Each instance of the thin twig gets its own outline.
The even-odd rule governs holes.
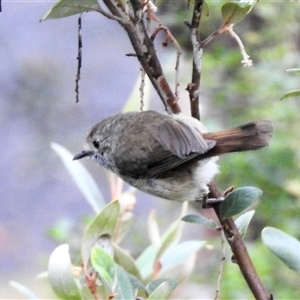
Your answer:
[[[80,75],[82,64],[82,35],[81,31],[82,25],[82,13],[80,13],[78,19],[78,50],[77,61],[78,59],[77,72],[75,82],[76,101],[77,104],[79,101],[79,85]]]
[[[178,100],[179,96],[179,85],[180,87],[179,80],[179,74],[180,56],[182,55],[182,51],[180,45],[167,27],[160,24],[156,29],[152,35],[150,37],[152,41],[154,40],[159,31],[164,30],[166,34],[166,38],[162,45],[166,48],[171,41],[174,45],[176,50],[176,55],[175,74],[175,96]]]
[[[240,48],[243,59],[241,62],[244,66],[249,67],[251,67],[253,64],[252,60],[251,60],[249,55],[247,54],[244,46],[241,40],[238,35],[234,32],[233,28],[233,24],[227,27],[227,31],[237,42]]]
[[[122,24],[123,23],[125,22],[124,18],[109,13],[102,8],[99,2],[98,1],[99,7],[96,11],[97,11],[109,19],[117,21]]]
[[[129,2],[130,4],[129,0],[125,0],[124,2],[125,12],[128,17],[130,13],[129,10]]]
[[[203,48],[209,43],[217,36],[221,34],[223,32],[219,29],[215,31],[211,34],[204,40],[201,43],[201,47]]]
[[[223,229],[220,230],[221,234],[220,236],[221,238],[221,258],[220,265],[218,273],[218,278],[216,291],[214,300],[218,300],[219,299],[221,283],[223,276],[224,266],[225,258],[226,258],[225,237],[223,230]]]
[[[127,33],[139,61],[149,78],[152,84],[163,103],[166,110],[170,110],[174,113],[179,113],[181,110],[177,102],[177,100],[168,83],[163,72],[161,65],[156,53],[153,43],[149,37],[142,17],[143,13],[143,8],[139,0],[130,0],[133,9],[134,15],[130,16],[129,21],[126,12],[126,10],[121,0],[102,0],[112,14],[123,20],[121,21],[117,20]]]
[[[143,11],[147,13],[147,15],[146,20],[147,20],[146,24],[146,28],[147,32],[149,32],[151,27],[151,23],[152,19],[150,15],[151,13],[151,9],[149,5],[149,0],[145,0],[143,4],[142,3],[143,9]]]
[[[147,27],[146,25],[147,31],[150,31],[151,24],[151,20],[153,20],[159,23],[161,23],[161,21],[159,19],[155,14],[156,10],[157,12],[157,8],[154,4],[153,1],[149,0],[145,0],[143,6],[144,7],[143,11],[147,12]]]
[[[203,4],[203,0],[195,0],[193,12],[192,20],[189,26],[191,39],[193,50],[193,67],[191,83],[188,84],[187,89],[189,93],[191,108],[192,116],[199,120],[200,120],[200,113],[199,94],[201,73],[202,61],[203,48],[201,48],[201,41],[199,33],[199,28],[202,11]]]
[[[140,93],[140,110],[143,111],[144,105],[144,92],[145,82],[145,78],[146,74],[144,70],[141,67],[141,81],[139,89]]]

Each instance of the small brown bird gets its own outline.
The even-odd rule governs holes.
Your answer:
[[[254,150],[267,146],[270,140],[273,129],[271,121],[261,121],[253,122],[231,129],[208,134],[201,122],[191,117],[183,115],[171,115],[163,114],[153,111],[146,111],[142,112],[132,112],[119,114],[108,118],[95,125],[87,135],[87,145],[85,150],[75,156],[73,160],[90,157],[101,165],[112,171],[128,183],[142,191],[165,199],[183,201],[200,201],[208,194],[209,190],[207,185],[218,172],[217,160],[219,155],[231,152]]]

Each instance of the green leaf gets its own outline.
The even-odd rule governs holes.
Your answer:
[[[38,300],[39,300],[39,297],[36,296],[35,293],[30,290],[30,289],[19,283],[14,281],[9,281],[9,284],[14,288],[23,294],[27,299]]]
[[[181,237],[184,224],[181,220],[182,216],[187,212],[188,205],[187,201],[182,204],[181,214],[181,218],[172,223],[164,234],[161,239],[161,245],[159,249],[155,258],[156,263],[157,262],[165,251],[172,246],[178,244],[179,241]]]
[[[67,244],[63,244],[55,249],[50,256],[48,266],[48,274],[50,283],[53,289],[58,296],[62,299],[71,299],[78,300],[82,298],[78,285],[72,273],[72,266],[69,253],[69,247]]]
[[[96,0],[60,0],[39,20],[42,21],[52,19],[62,18],[81,13],[88,11],[99,11],[100,7],[98,1]]]
[[[258,201],[259,197],[262,195],[262,191],[259,189],[255,187],[244,187],[237,189],[232,192],[226,196],[225,200],[221,203],[220,208],[220,215],[222,219],[224,219],[232,217],[242,212]]]
[[[68,218],[64,218],[64,219],[57,221],[52,227],[48,229],[48,233],[51,238],[57,242],[62,243],[63,243],[67,240],[70,235],[70,232],[74,224],[73,225],[73,221]]]
[[[235,223],[238,229],[241,236],[244,237],[248,228],[250,222],[255,212],[255,210],[252,210],[245,213],[238,217],[235,221]]]
[[[136,277],[129,273],[127,273],[127,274],[129,278],[133,289],[138,290],[140,291],[138,292],[146,293],[146,288],[142,281]]]
[[[124,250],[116,244],[113,244],[114,250],[114,261],[119,265],[124,268],[125,271],[133,275],[140,280],[142,280],[139,270],[136,265],[134,259],[130,256],[128,252]]]
[[[281,97],[280,100],[283,100],[289,98],[296,97],[300,96],[300,89],[296,89],[298,90],[293,90],[289,92],[288,92]]]
[[[91,263],[93,267],[98,273],[103,282],[109,287],[111,291],[114,291],[114,287],[116,282],[116,266],[112,258],[102,247],[96,246],[91,249]]]
[[[82,254],[83,265],[87,265],[90,255],[91,248],[98,243],[105,240],[105,238],[112,236],[118,220],[120,210],[120,206],[118,201],[112,201],[107,205],[93,221],[90,225],[85,234],[83,239],[81,252]]]
[[[168,298],[172,292],[172,289],[169,283],[170,282],[164,281],[166,282],[161,283],[153,293],[149,295],[148,300],[164,300],[168,299]]]
[[[154,210],[152,211],[151,211],[148,217],[147,222],[148,235],[150,239],[152,245],[157,248],[161,245],[161,238],[157,220],[156,216],[156,212]]]
[[[103,207],[105,206],[105,202],[103,197],[97,185],[92,177],[84,167],[81,162],[77,161],[73,161],[74,155],[70,153],[67,149],[60,145],[55,143],[51,143],[52,148],[58,155],[64,164],[66,168],[70,174],[73,178],[76,184],[88,202],[96,213],[98,214]]]
[[[167,230],[162,236],[160,240],[161,240],[161,244],[159,247],[151,245],[145,249],[141,255],[136,259],[136,264],[140,272],[143,279],[147,278],[152,275],[153,269],[154,264],[155,266],[155,261],[158,261],[165,250],[173,245],[175,245],[179,242],[182,232],[184,223],[179,219],[172,223]],[[185,214],[187,209],[187,201],[182,206],[181,216]]]
[[[262,238],[263,242],[269,249],[272,252],[281,260],[291,269],[295,271],[300,273],[300,242],[295,238],[278,229],[271,227],[265,227],[262,231]]]
[[[286,72],[295,72],[300,73],[300,68],[290,68],[292,69],[287,69]]]
[[[206,1],[203,3],[202,12],[202,14],[208,17],[209,15],[209,7]]]
[[[48,279],[48,272],[46,271],[44,272],[39,273],[36,277],[36,280],[47,279]]]
[[[140,272],[142,278],[145,279],[151,276],[153,269],[154,262],[157,251],[152,245],[151,245],[146,248],[136,260],[135,262]]]
[[[162,266],[161,273],[167,272],[170,269],[185,262],[188,257],[192,254],[201,249],[206,243],[206,241],[199,241],[189,240],[191,241],[186,241],[168,248],[163,255],[160,260],[160,262]]]
[[[117,284],[115,289],[117,294],[117,295],[113,298],[117,300],[118,299],[123,300],[125,299],[132,300],[130,299],[135,300],[134,291],[130,281],[129,277],[125,271],[121,268],[118,266],[116,266],[116,272]]]
[[[182,221],[190,223],[199,224],[203,225],[209,228],[216,229],[218,226],[216,222],[214,220],[206,218],[200,214],[191,214],[185,216],[181,219]]]
[[[117,197],[120,204],[120,213],[121,215],[117,223],[117,226],[114,233],[113,239],[115,243],[120,244],[121,242],[132,227],[134,220],[134,215],[132,212],[134,206],[135,206],[136,202],[136,198],[135,193],[136,193],[136,189],[132,187],[130,187],[125,191],[123,192]],[[119,183],[113,183],[113,187],[114,186],[121,189]],[[118,177],[117,182],[123,181],[119,178]]]
[[[172,291],[176,289],[177,284],[176,280],[165,278],[160,278],[155,280],[154,280],[147,284],[146,289],[148,294],[152,294],[162,283],[167,282],[169,283],[170,288]]]
[[[100,277],[109,288],[110,288],[111,292],[115,292],[118,294],[113,298],[121,300],[126,299],[134,299],[134,295],[132,286],[129,278],[124,270],[123,270],[115,263],[110,255],[106,253],[106,251],[100,247],[97,246],[92,248],[91,255],[91,262],[93,267],[98,273]]]
[[[223,19],[224,24],[228,25],[230,24],[234,24],[242,20],[250,11],[252,9],[253,5],[246,3],[228,2],[222,6],[221,11]]]

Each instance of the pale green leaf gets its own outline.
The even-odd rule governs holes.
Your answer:
[[[127,251],[124,250],[116,244],[113,244],[114,250],[114,259],[116,263],[122,267],[127,272],[135,276],[137,279],[142,280],[139,270],[136,265],[135,261],[134,260]]]
[[[22,293],[27,299],[38,300],[39,300],[39,297],[35,295],[35,293],[25,286],[17,282],[13,281],[9,281],[9,284],[15,289]]]
[[[289,92],[288,92],[281,97],[280,100],[288,99],[289,98],[296,97],[300,96],[300,89],[296,89],[298,90],[293,90]]]
[[[287,69],[286,72],[293,72],[300,73],[300,68],[289,68],[291,69]]]
[[[169,283],[170,282],[164,281],[166,282],[161,283],[153,293],[149,295],[148,300],[164,300],[168,299],[168,298],[172,292],[172,289]]]
[[[72,266],[69,253],[69,247],[67,244],[63,244],[55,249],[50,256],[48,266],[48,273],[49,279],[51,286],[55,292],[61,299],[65,299],[80,300],[82,297],[79,289],[78,284],[73,276],[72,271]]]
[[[262,194],[261,190],[255,187],[243,187],[238,189],[237,189],[232,192],[226,196],[225,200],[221,203],[220,208],[220,215],[222,219],[224,219],[232,217],[242,212],[251,206],[256,202],[257,202],[259,198]]]
[[[118,221],[116,229],[114,233],[113,240],[115,243],[120,244],[121,242],[132,227],[134,220],[134,215],[132,211],[136,203],[136,199],[135,192],[136,194],[136,189],[132,187],[130,187],[125,191],[123,192],[117,197],[120,204],[120,213],[122,216]],[[121,182],[122,181],[119,177],[116,182]],[[119,192],[122,188],[117,184],[117,189],[120,187]],[[112,172],[109,173],[112,174]]]
[[[119,299],[122,300],[135,300],[134,291],[130,281],[129,277],[125,271],[123,269],[116,265],[116,275],[117,283],[115,289],[117,295],[113,298],[117,300]]]
[[[146,293],[146,288],[142,281],[141,280],[137,278],[133,275],[129,273],[127,273],[127,274],[129,278],[133,289],[138,290],[141,292]]]
[[[255,210],[252,210],[245,213],[238,217],[235,221],[235,223],[238,229],[241,236],[244,237],[248,228],[250,222],[253,216],[254,216]]]
[[[104,283],[110,288],[110,291],[113,291],[117,278],[116,272],[117,272],[116,268],[116,264],[114,262],[112,258],[102,247],[96,246],[91,249],[91,263],[94,269],[98,272],[99,276]]]
[[[42,272],[38,274],[35,278],[37,279],[35,280],[39,280],[48,279],[48,272],[46,271],[44,272]]]
[[[177,265],[183,264],[187,258],[192,254],[201,249],[206,243],[206,241],[199,241],[189,240],[191,241],[186,241],[168,248],[162,256],[160,260],[160,262],[162,266],[161,273],[167,272],[169,269],[173,268]]]
[[[207,2],[206,0],[203,4],[202,10],[202,14],[208,17],[209,15],[209,7],[207,3]]]
[[[161,238],[157,220],[155,210],[151,211],[147,220],[147,224],[148,234],[152,245],[156,248],[160,247],[161,243]]]
[[[51,143],[52,148],[58,155],[64,164],[66,168],[74,180],[76,184],[84,196],[87,201],[91,206],[96,213],[98,214],[103,207],[105,206],[105,202],[103,197],[97,185],[92,177],[84,167],[79,161],[73,161],[74,154],[73,156],[67,149],[60,145],[55,143]]]
[[[145,249],[142,253],[136,260],[136,264],[140,272],[143,279],[149,278],[153,271],[153,266],[155,265],[155,261],[159,260],[164,251],[173,245],[176,245],[179,241],[182,234],[184,223],[179,219],[173,222],[162,236],[161,239],[161,244],[159,248],[155,247],[151,245]],[[187,201],[182,206],[181,217],[185,214],[187,210]]]
[[[291,269],[297,272],[300,272],[300,242],[295,238],[278,229],[271,227],[265,227],[262,231],[262,239],[264,243],[269,249],[272,252]]]
[[[101,237],[103,238],[112,236],[118,220],[120,208],[118,201],[113,201],[108,204],[99,214],[93,221],[88,228],[84,236],[81,250],[83,262],[85,266],[88,262],[90,255],[91,248],[98,243],[101,242]]]
[[[91,255],[91,262],[94,269],[98,272],[99,276],[104,283],[109,287],[111,292],[117,293],[114,299],[118,299],[122,300],[127,299],[129,300],[134,299],[134,294],[132,286],[129,278],[125,271],[116,264],[110,255],[106,253],[106,251],[102,248],[97,246],[92,248]]]
[[[155,260],[157,262],[165,251],[167,249],[173,245],[176,245],[179,241],[181,237],[184,225],[184,224],[181,220],[182,216],[186,214],[188,206],[188,202],[187,201],[182,204],[181,215],[181,217],[177,220],[172,223],[167,230],[163,235],[161,238],[161,245],[156,255]]]
[[[157,250],[154,249],[153,245],[151,245],[147,247],[135,261],[136,265],[140,272],[142,279],[145,279],[152,275],[154,263]]]
[[[171,279],[167,278],[161,278],[154,280],[147,284],[146,289],[148,294],[152,294],[162,283],[167,282],[169,283],[169,286],[172,291],[176,288],[177,284],[176,280]]]
[[[214,220],[206,218],[200,214],[189,214],[191,215],[187,215],[182,218],[182,221],[195,224],[200,224],[205,226],[209,228],[216,229],[218,226],[216,222]]]
[[[49,19],[53,19],[62,18],[81,13],[88,11],[99,11],[100,7],[98,1],[96,0],[60,0],[39,20],[42,21]]]
[[[222,6],[221,11],[223,19],[224,24],[234,24],[242,20],[249,13],[253,6],[250,4],[246,3],[228,2]]]

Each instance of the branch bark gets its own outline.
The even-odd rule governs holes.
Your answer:
[[[231,248],[235,262],[237,263],[248,285],[254,296],[258,300],[272,300],[272,296],[267,290],[264,286],[259,277],[256,271],[249,255],[246,247],[232,218],[222,220],[220,216],[220,204],[216,204],[213,208],[221,224],[227,241]],[[209,184],[210,192],[209,197],[216,198],[220,198],[222,195],[217,186],[213,181]]]
[[[203,4],[204,0],[196,0],[194,6],[192,20],[191,24],[189,25],[190,31],[191,40],[193,49],[193,60],[192,79],[190,85],[189,83],[186,89],[189,93],[191,108],[191,112],[192,116],[199,120],[200,120],[200,107],[199,94],[201,74],[202,60],[203,48],[201,45],[201,40],[199,32],[199,28],[201,17]]]
[[[179,113],[181,111],[176,98],[167,81],[156,53],[153,43],[149,37],[143,20],[141,2],[136,0],[130,0],[131,3],[134,10],[134,15],[129,14],[124,7],[121,1],[113,0],[103,0],[110,12],[114,15],[122,19],[122,22],[118,21],[121,26],[125,29],[141,65],[148,76],[151,82],[164,105],[166,110],[170,109],[174,113]]]

